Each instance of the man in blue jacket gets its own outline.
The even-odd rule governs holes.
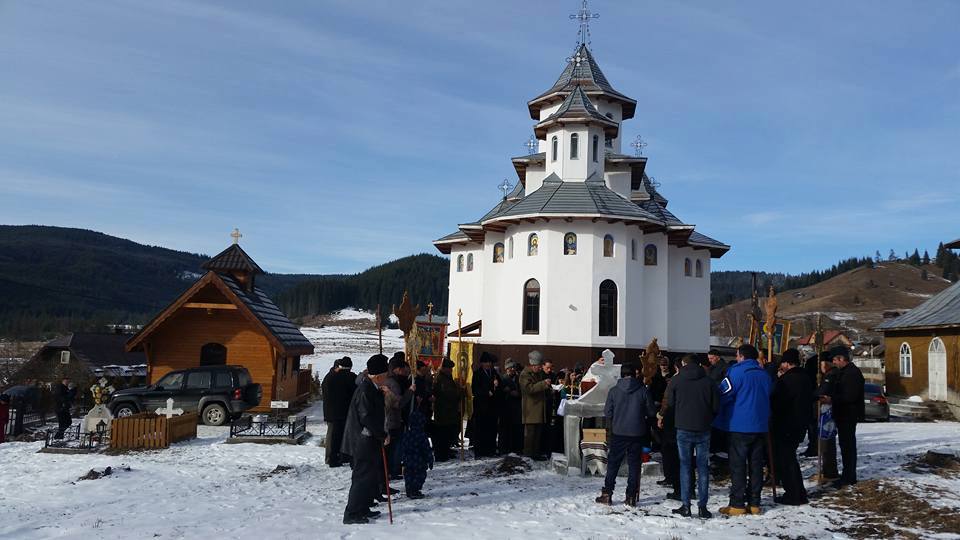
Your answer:
[[[617,475],[625,457],[628,464],[628,474],[625,503],[630,506],[637,506],[639,482],[641,449],[649,444],[648,420],[656,414],[653,401],[645,386],[635,376],[636,368],[631,364],[622,364],[621,369],[621,378],[616,386],[609,391],[605,405],[605,416],[611,428],[607,469],[604,486],[601,494],[595,501],[601,504],[610,505]]]
[[[731,516],[745,515],[748,511],[756,516],[761,513],[760,500],[763,481],[764,445],[770,414],[770,400],[774,383],[757,361],[758,351],[752,345],[741,345],[737,351],[737,363],[729,367],[726,377],[720,382],[721,410],[713,424],[717,428],[729,433],[729,463],[731,478],[729,505],[720,509],[721,514]],[[748,466],[749,470],[749,491],[747,483]]]

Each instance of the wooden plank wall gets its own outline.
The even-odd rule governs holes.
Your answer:
[[[928,361],[928,350],[933,337],[940,337],[945,344],[947,356],[947,387],[954,392],[960,392],[960,330],[952,330],[900,332],[886,332],[884,360],[886,375],[887,394],[905,396],[917,395],[927,397],[929,380]],[[900,345],[906,341],[912,349],[912,377],[900,377]]]

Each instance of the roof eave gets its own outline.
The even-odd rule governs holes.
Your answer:
[[[498,222],[515,221],[520,221],[534,219],[554,219],[559,218],[582,219],[612,220],[628,222],[648,223],[660,227],[666,227],[665,223],[659,220],[635,216],[628,216],[612,214],[580,213],[563,213],[540,212],[524,214],[503,216],[497,216],[480,223],[485,228]]]

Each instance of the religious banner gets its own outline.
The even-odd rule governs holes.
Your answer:
[[[470,342],[451,341],[450,346],[450,358],[454,362],[453,379],[459,382],[464,382],[466,388],[470,388],[472,383],[473,363],[474,343]],[[468,417],[472,414],[472,392],[467,391],[466,394],[465,416]]]
[[[434,371],[439,368],[443,358],[445,350],[445,340],[447,325],[446,323],[436,323],[419,321],[414,324],[414,328],[412,333],[413,338],[409,349],[413,355],[415,360],[419,360],[429,364]]]
[[[773,339],[773,345],[772,349],[774,354],[782,354],[789,346],[791,327],[791,321],[788,320],[778,319],[774,326],[772,335]],[[768,343],[767,325],[764,320],[760,326],[760,331],[752,344],[760,350],[766,352]]]

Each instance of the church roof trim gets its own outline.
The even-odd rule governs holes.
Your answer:
[[[917,307],[894,319],[882,323],[875,328],[880,331],[960,326],[960,283],[959,281],[921,304]]]
[[[547,128],[558,123],[567,122],[572,123],[576,122],[591,123],[596,123],[602,126],[615,137],[619,130],[619,123],[603,115],[584,92],[581,86],[577,85],[566,97],[560,107],[551,115],[534,126],[534,134],[539,138],[545,138]]]
[[[528,108],[532,119],[538,120],[542,103],[558,98],[576,84],[583,86],[587,93],[601,95],[623,103],[623,121],[634,117],[636,108],[636,100],[630,98],[614,89],[602,71],[586,44],[580,44],[570,59],[581,57],[580,63],[570,60],[552,87],[528,102]]]
[[[697,248],[704,248],[710,250],[712,258],[720,258],[732,248],[730,246],[694,230],[688,238],[687,237],[686,243],[692,247]]]

